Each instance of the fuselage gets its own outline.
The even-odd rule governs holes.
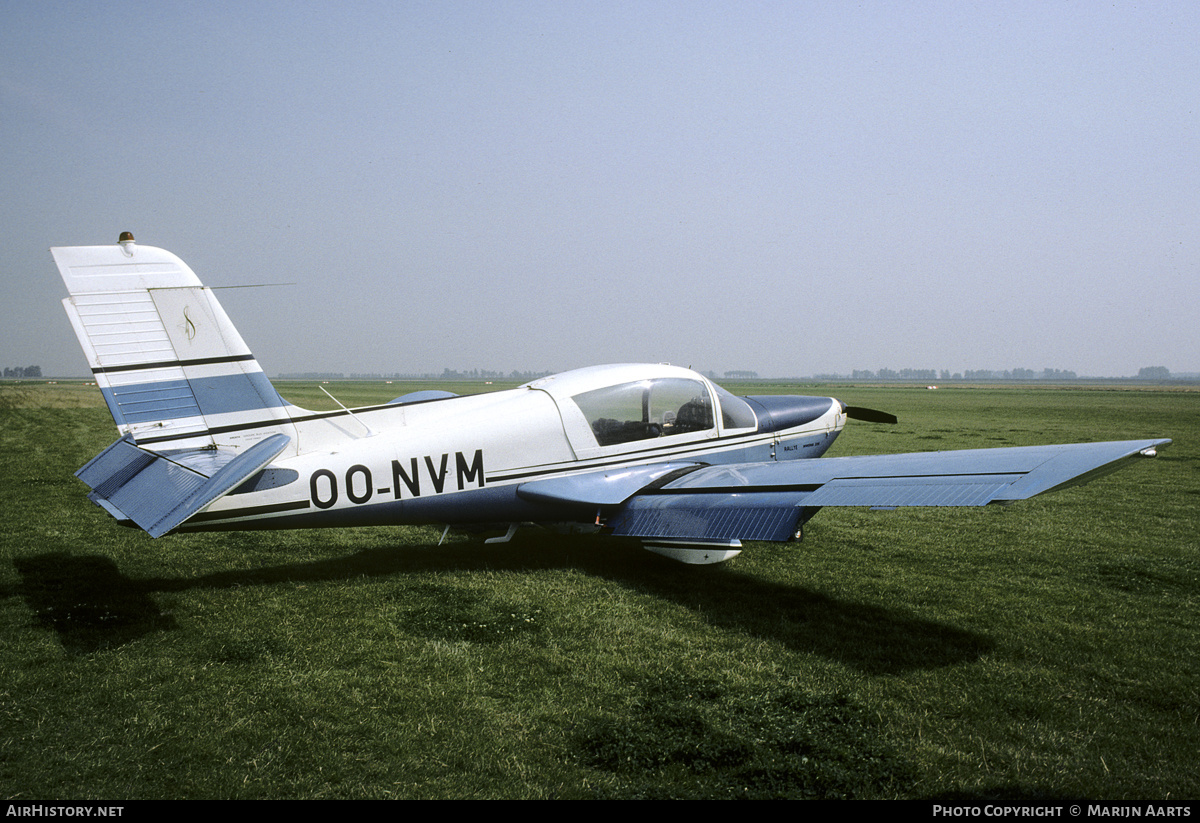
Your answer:
[[[666,365],[625,364],[587,368],[548,377],[508,391],[406,402],[405,397],[386,405],[318,414],[288,407],[288,420],[263,431],[283,431],[293,438],[293,446],[259,474],[185,524],[183,529],[260,528],[438,523],[453,524],[564,520],[564,509],[520,496],[519,487],[538,480],[659,463],[709,465],[818,457],[826,451],[846,422],[844,407],[831,397],[735,397],[694,371]],[[590,523],[604,513],[582,509],[568,515]]]

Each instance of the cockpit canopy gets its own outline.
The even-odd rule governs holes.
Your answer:
[[[563,416],[564,425],[575,449],[588,451],[661,438],[705,439],[736,430],[741,434],[758,426],[756,415],[745,401],[708,382],[690,370],[664,365],[617,365],[577,370],[528,384],[553,395]]]

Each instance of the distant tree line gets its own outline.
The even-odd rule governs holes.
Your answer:
[[[437,377],[444,380],[488,380],[501,379],[527,382],[551,375],[552,371],[527,371],[513,370],[507,373],[498,370],[476,369],[459,371],[447,368]]]
[[[908,368],[897,371],[887,368],[882,368],[876,372],[865,370],[853,370],[852,379],[875,380],[929,380],[938,379],[938,371],[931,369],[912,369]]]
[[[4,378],[42,378],[42,371],[40,365],[33,365],[22,367],[4,367],[3,374]]]
[[[1071,380],[1079,378],[1075,371],[1047,368],[1040,372],[1031,369],[1019,368],[1008,370],[990,370],[982,369],[951,373],[947,370],[923,369],[907,369],[895,370],[884,368],[877,371],[863,370],[853,370],[851,377],[857,380],[920,380],[924,381],[939,380],[1030,380],[1038,379],[1055,380]]]
[[[279,373],[278,378],[288,380],[319,380],[323,379],[376,380],[511,380],[527,382],[551,375],[552,371],[526,371],[514,370],[507,373],[498,370],[476,369],[459,371],[446,368],[441,372],[409,373],[371,373],[317,372]]]
[[[978,369],[952,373],[948,370],[906,368],[897,370],[882,368],[876,371],[856,369],[850,375],[830,373],[815,374],[814,378],[820,380],[868,380],[933,381],[966,380],[971,381],[1038,380],[1061,381],[1078,379],[1077,372],[1046,367],[1040,372],[1032,369],[1016,368],[1009,370]],[[455,370],[446,367],[442,372],[414,373],[346,373],[320,372],[286,373],[278,375],[283,379],[338,379],[371,380],[375,379],[468,381],[489,380],[507,380],[528,382],[553,374],[549,371],[514,370],[507,372],[485,369]],[[4,378],[38,378],[42,377],[40,366],[4,368]],[[1171,372],[1165,367],[1142,367],[1135,378],[1146,380],[1171,380]],[[725,380],[748,380],[759,379],[758,372],[750,370],[732,370],[722,373]],[[711,379],[718,379],[715,372],[707,370],[706,375]]]
[[[1079,379],[1076,371],[1046,368],[1039,372],[1031,369],[1019,368],[1008,370],[994,370],[978,369],[952,373],[947,370],[921,369],[907,369],[895,370],[884,368],[877,371],[854,369],[850,376],[853,380],[960,380],[983,381],[1014,380],[1026,381],[1039,379],[1057,381]],[[1165,367],[1142,367],[1137,374],[1137,379],[1152,380],[1171,380],[1171,372]],[[845,379],[846,375],[826,374],[817,374],[816,379]]]

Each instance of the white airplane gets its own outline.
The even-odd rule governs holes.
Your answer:
[[[51,251],[70,294],[64,306],[122,437],[78,471],[93,500],[120,521],[159,537],[170,532],[414,524],[509,524],[508,539],[520,523],[553,524],[641,539],[646,548],[688,563],[718,563],[739,553],[742,540],[786,541],[800,535],[803,524],[823,506],[975,506],[1011,502],[1090,480],[1171,443],[1164,439],[820,459],[850,418],[894,423],[896,418],[820,396],[734,396],[694,371],[668,365],[624,364],[585,368],[539,379],[515,389],[471,396],[423,390],[377,406],[315,413],[293,406],[276,392],[214,296],[183,261],[163,249],[137,245],[127,232],[116,245],[55,248]]]

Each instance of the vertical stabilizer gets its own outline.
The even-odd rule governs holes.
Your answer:
[[[277,432],[290,433],[288,406],[271,385],[219,303],[185,263],[166,250],[138,245],[124,235],[118,245],[56,248],[50,249],[71,296],[63,303],[118,428],[140,445],[161,449],[221,446],[246,447]]]

